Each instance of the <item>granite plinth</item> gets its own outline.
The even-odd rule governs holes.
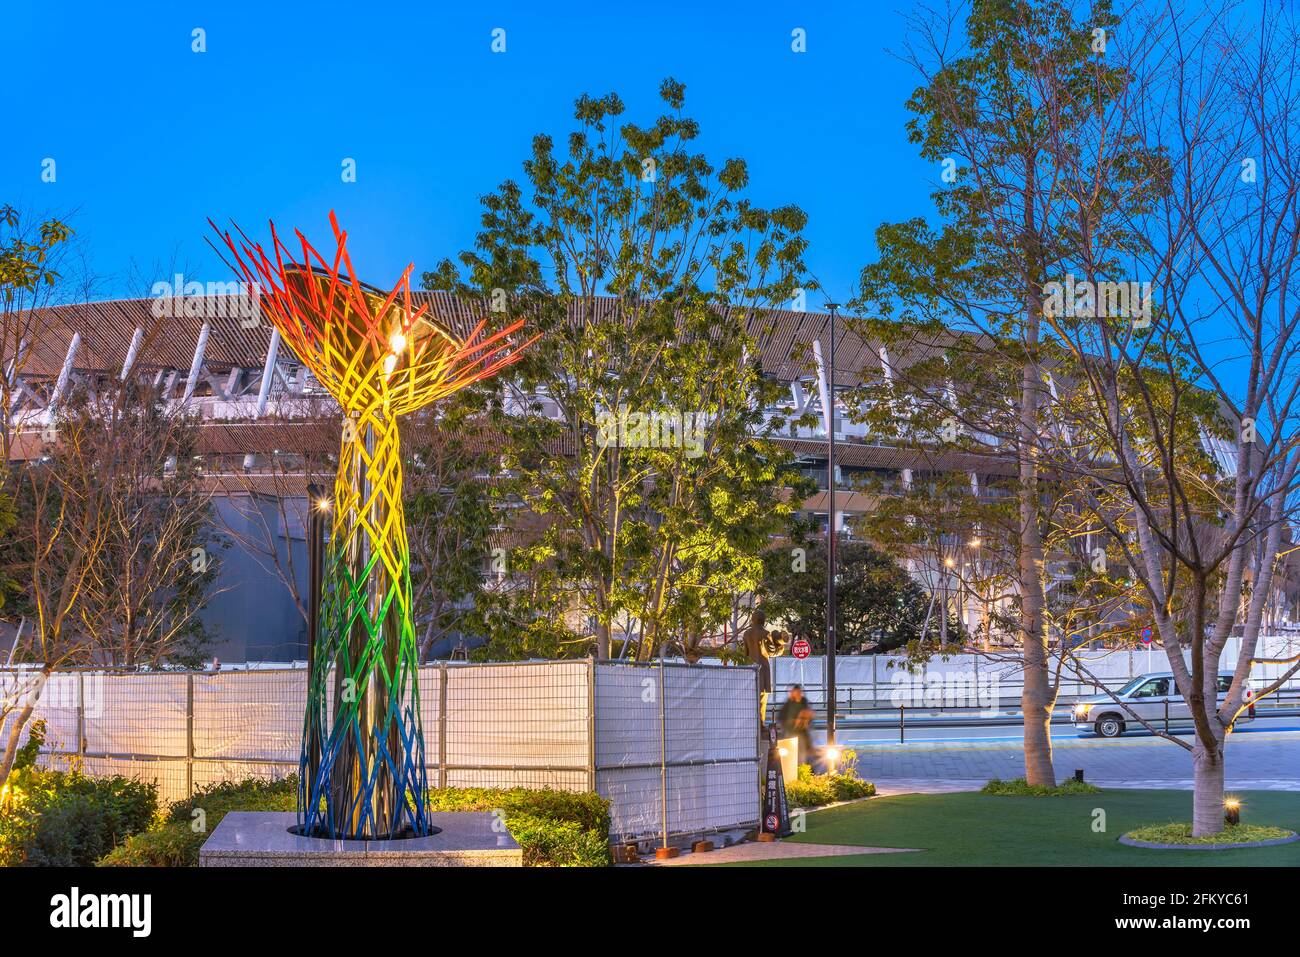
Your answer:
[[[430,822],[442,831],[429,837],[394,840],[340,840],[302,836],[291,831],[297,820],[293,812],[228,812],[200,850],[200,867],[249,867],[500,866],[522,866],[522,850],[490,812],[437,812],[430,814]]]

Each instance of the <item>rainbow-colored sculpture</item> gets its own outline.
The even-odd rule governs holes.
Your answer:
[[[387,294],[358,282],[346,249],[347,236],[330,213],[336,248],[330,263],[296,230],[302,256],[296,261],[271,224],[270,254],[236,227],[237,238],[213,225],[234,259],[226,262],[258,291],[262,310],[297,356],[343,407],[343,434],[334,491],[332,533],[325,565],[327,574],[310,670],[300,769],[298,816],[301,833],[339,838],[369,839],[427,835],[430,830],[425,798],[427,784],[417,676],[418,650],[413,626],[410,563],[404,517],[398,418],[492,375],[516,359],[525,345],[511,342],[521,322],[486,336],[481,322],[464,341],[411,301],[410,265]]]

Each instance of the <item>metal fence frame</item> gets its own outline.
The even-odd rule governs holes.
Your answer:
[[[661,659],[655,662],[604,660],[593,662],[596,689],[602,685],[602,675],[611,678],[620,671],[639,670],[655,676],[658,759],[654,761],[592,761],[599,793],[608,797],[611,791],[610,780],[621,773],[658,770],[659,776],[655,813],[660,823],[654,833],[665,846],[674,835],[703,833],[756,826],[762,816],[761,779],[762,768],[761,729],[758,719],[759,681],[757,666],[729,666],[697,665]],[[728,749],[731,753],[695,758],[672,757],[682,739],[669,732],[674,723],[670,718],[677,707],[669,674],[706,680],[710,675],[727,674],[748,676],[744,691],[727,701],[734,708],[743,708],[746,718],[733,723],[728,741],[740,742]],[[748,800],[722,801],[718,794],[718,805],[734,808],[730,814],[723,814],[706,825],[681,826],[688,812],[671,801],[675,783],[701,773],[723,775],[732,770],[731,788],[742,787],[738,782],[747,779]],[[624,836],[645,839],[651,835],[646,829],[625,832]],[[705,727],[716,731],[720,723],[716,711]],[[706,790],[720,790],[728,785],[716,780],[705,785]],[[597,734],[593,723],[592,745],[608,739]],[[593,702],[593,722],[603,715]],[[612,831],[618,827],[616,807]]]

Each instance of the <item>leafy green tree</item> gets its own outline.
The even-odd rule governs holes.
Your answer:
[[[48,218],[32,226],[24,222],[21,212],[11,205],[0,205],[0,542],[6,541],[5,534],[14,522],[13,491],[9,468],[11,459],[12,425],[10,418],[24,365],[39,345],[44,329],[31,311],[46,303],[59,279],[57,267],[59,253],[72,235],[70,227],[60,219]],[[16,585],[0,573],[0,609]],[[4,561],[0,545],[0,564]]]
[[[923,80],[909,100],[909,137],[940,175],[933,197],[936,226],[921,218],[880,226],[876,235],[880,259],[863,270],[860,308],[884,319],[865,331],[884,340],[900,364],[892,386],[905,388],[895,399],[915,403],[899,420],[914,421],[913,411],[929,414],[918,443],[993,447],[1016,461],[1015,589],[1024,685],[1026,779],[1032,784],[1055,785],[1049,724],[1059,684],[1059,654],[1054,665],[1048,594],[1053,579],[1044,511],[1042,450],[1063,439],[1044,409],[1064,351],[1053,348],[1044,328],[1045,286],[1066,272],[1083,223],[1127,191],[1116,179],[1141,175],[1140,162],[1127,169],[1108,166],[1087,209],[1069,201],[1061,183],[1064,164],[1090,154],[1095,118],[1122,96],[1128,74],[1107,63],[1104,50],[1119,21],[1105,0],[1080,16],[1072,5],[1052,0],[977,0],[968,7],[962,24],[954,13],[923,13],[912,19],[912,63]],[[1005,397],[1009,382],[1017,383],[1012,401],[970,401],[970,397]],[[913,366],[903,367],[903,355],[920,357]]]
[[[837,637],[842,652],[881,652],[924,640],[931,620],[937,621],[942,612],[928,592],[894,559],[867,543],[843,541],[837,547]],[[800,555],[784,547],[769,550],[764,557],[766,572],[761,592],[762,604],[770,625],[783,627],[794,636],[808,639],[817,653],[825,653],[827,560],[825,541],[818,541]],[[963,632],[960,620],[949,612],[947,625],[955,641],[960,641]],[[934,636],[938,625],[931,625],[927,634]]]
[[[970,475],[953,470],[933,470],[889,482],[874,478],[854,482],[855,490],[870,497],[873,507],[850,520],[854,534],[906,562],[908,569],[949,613],[961,617],[965,607],[976,606],[982,620],[978,636],[985,647],[1015,623],[1008,621],[1005,611],[1014,593],[1014,498],[998,485],[987,481],[974,492]],[[938,636],[939,649],[960,641],[960,634],[948,632],[946,615],[934,614],[924,637]],[[908,445],[907,440],[895,438],[899,444]]]
[[[1084,297],[1055,296],[1043,316],[1080,371],[1076,386],[1092,409],[1077,426],[1090,453],[1077,455],[1072,465],[1079,491],[1106,490],[1122,507],[1114,507],[1099,493],[1086,503],[1122,549],[1195,727],[1194,736],[1173,739],[1191,758],[1193,834],[1222,832],[1226,748],[1241,712],[1300,672],[1300,658],[1257,658],[1272,592],[1300,506],[1300,442],[1296,441],[1299,315],[1293,295],[1300,277],[1300,226],[1296,214],[1298,183],[1297,22],[1288,4],[1264,3],[1245,21],[1226,3],[1142,10],[1115,54],[1128,82],[1116,108],[1094,113],[1086,149],[1058,150],[1063,207],[1077,212],[1071,271],[1084,285]],[[1089,286],[1136,278],[1148,281],[1143,310],[1094,310]],[[1252,667],[1262,660],[1281,667],[1263,682]],[[1220,674],[1232,675],[1220,695]]]
[[[484,199],[483,227],[474,250],[461,254],[464,278],[449,261],[424,277],[426,287],[480,293],[497,323],[522,318],[539,337],[504,382],[507,400],[496,409],[492,424],[502,437],[500,464],[511,492],[545,524],[530,542],[511,551],[510,567],[532,578],[526,593],[535,608],[562,609],[564,627],[574,638],[594,634],[595,653],[607,657],[617,621],[640,658],[650,658],[681,630],[708,630],[731,614],[734,595],[759,586],[762,550],[794,513],[806,488],[789,475],[790,456],[768,438],[782,423],[766,421],[764,412],[781,388],[761,375],[749,326],[764,309],[791,300],[804,282],[804,214],[794,206],[763,210],[744,197],[749,174],[739,158],[716,166],[691,149],[698,125],[683,114],[684,86],[668,79],[659,90],[668,111],[646,127],[621,119],[625,106],[616,95],[576,100],[577,126],[560,152],[550,136],[538,135],[525,167],[526,189],[510,181]]]
[[[520,599],[516,594],[513,601],[480,603],[481,631],[486,640],[469,654],[471,659],[479,662],[541,659],[550,660],[582,656],[588,649],[588,643],[578,638],[558,621],[547,617],[539,606]]]
[[[422,660],[428,656],[433,645],[451,633],[464,630],[486,591],[502,579],[504,555],[494,556],[492,538],[502,505],[499,489],[486,478],[493,468],[495,442],[484,412],[485,394],[469,389],[432,408],[427,408],[403,421],[404,478],[407,533],[412,562],[412,586]]]

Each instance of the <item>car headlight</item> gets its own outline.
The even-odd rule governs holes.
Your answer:
[[[1092,705],[1080,704],[1075,706],[1074,711],[1074,715],[1077,720],[1086,720],[1089,714]]]

